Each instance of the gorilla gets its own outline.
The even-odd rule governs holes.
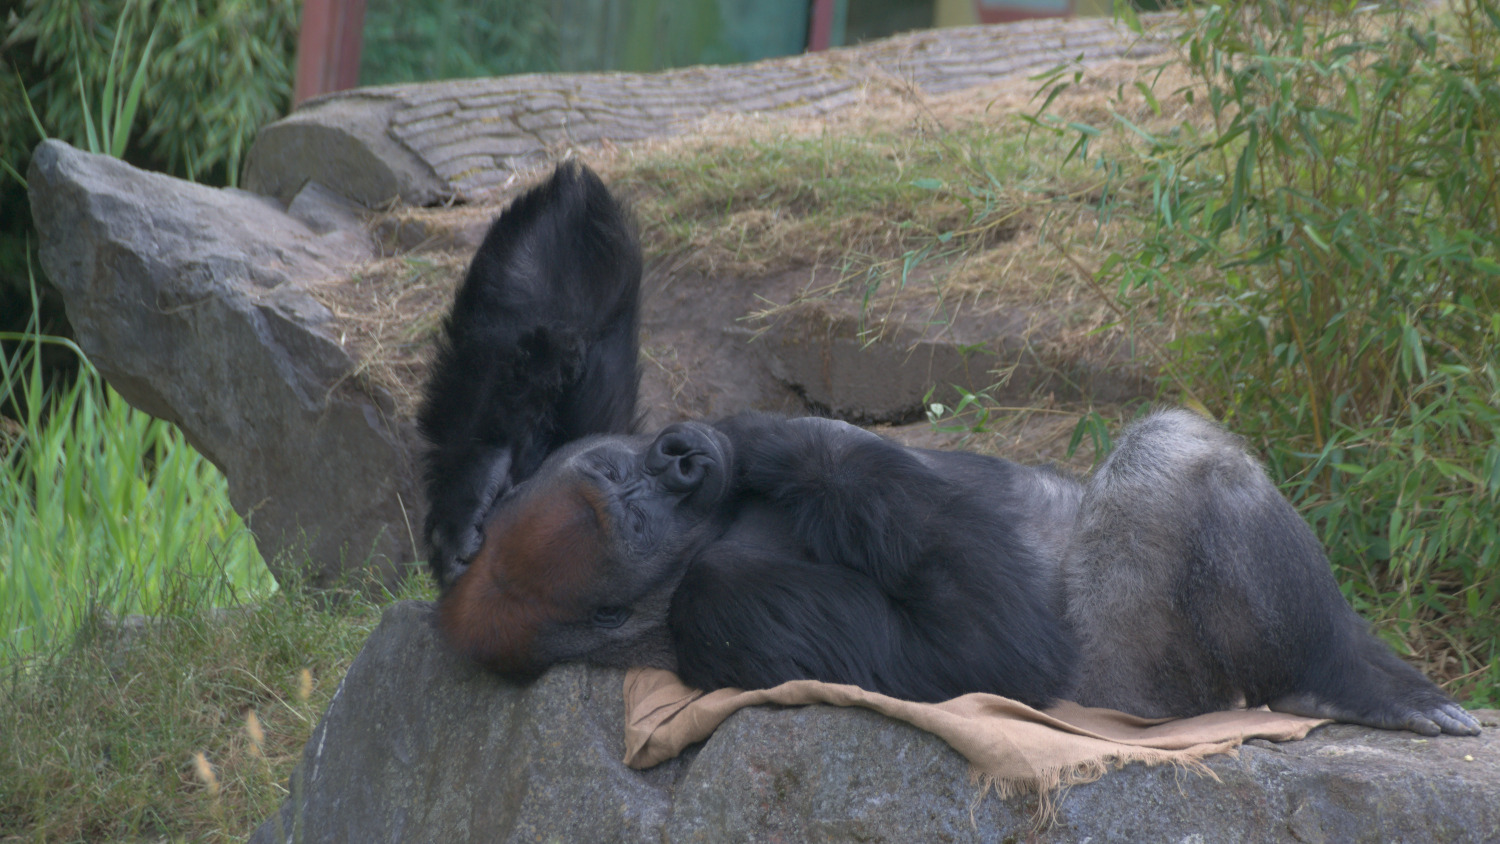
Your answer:
[[[971,453],[910,449],[840,421],[752,414],[636,432],[640,250],[628,217],[595,174],[567,163],[499,215],[479,248],[446,322],[418,421],[426,441],[426,542],[441,594],[437,624],[455,650],[508,676],[526,678],[565,660],[674,669],[690,686],[760,688],[805,678],[850,684],[912,701],[938,701],[971,692],[996,693],[1039,707],[1062,698],[1150,717],[1184,716],[1245,705],[1429,735],[1477,735],[1479,722],[1372,636],[1341,596],[1319,542],[1236,437],[1186,410],[1161,410],[1127,428],[1116,448],[1087,479]]]

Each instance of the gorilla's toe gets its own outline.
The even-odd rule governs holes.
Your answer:
[[[1410,710],[1403,727],[1426,736],[1436,736],[1444,733],[1459,736],[1476,736],[1482,731],[1477,720],[1455,703],[1446,702],[1421,710]]]
[[[1481,730],[1479,722],[1469,713],[1456,704],[1449,702],[1427,713],[1428,717],[1445,733],[1453,735],[1468,736],[1475,736],[1480,734]]]
[[[1374,706],[1351,705],[1334,701],[1309,693],[1297,693],[1284,696],[1269,703],[1272,710],[1313,717],[1331,718],[1338,721],[1391,730],[1407,730],[1429,737],[1443,734],[1471,736],[1480,734],[1480,725],[1473,716],[1434,688],[1430,693],[1419,695],[1420,699],[1390,702]]]
[[[1432,737],[1440,735],[1442,731],[1440,727],[1430,719],[1420,713],[1413,712],[1394,729],[1405,729],[1423,736]]]

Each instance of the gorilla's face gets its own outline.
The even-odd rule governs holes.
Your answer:
[[[485,528],[483,543],[467,571],[442,598],[439,625],[457,650],[509,674],[530,675],[560,661],[588,656],[595,663],[675,668],[665,620],[671,596],[696,550],[724,530],[719,515],[732,486],[733,454],[728,438],[710,426],[691,422],[668,427],[655,436],[606,436],[583,439],[551,455],[541,469],[502,500]]]

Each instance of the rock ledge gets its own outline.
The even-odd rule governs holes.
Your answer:
[[[734,715],[701,747],[647,772],[632,771],[618,761],[623,754],[622,672],[581,666],[560,666],[530,685],[512,685],[450,655],[433,630],[431,604],[408,602],[392,606],[352,667],[310,741],[285,806],[250,839],[257,844],[289,840],[294,829],[302,840],[422,842],[447,840],[628,842],[807,841],[835,842],[998,841],[1388,842],[1393,841],[1490,842],[1500,839],[1500,711],[1479,713],[1488,728],[1480,738],[1432,738],[1339,725],[1321,728],[1302,741],[1278,745],[1256,742],[1208,762],[1217,780],[1167,768],[1131,766],[1058,795],[1056,823],[1034,832],[1035,796],[981,797],[964,760],[932,735],[871,712],[822,706],[746,709]]]

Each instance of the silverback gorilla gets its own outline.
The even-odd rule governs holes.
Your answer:
[[[1341,596],[1314,535],[1233,435],[1189,411],[1162,410],[1128,428],[1115,450],[1086,481],[977,454],[910,449],[839,421],[749,414],[635,434],[640,251],[627,217],[595,174],[567,163],[500,214],[476,254],[447,322],[418,422],[427,442],[425,535],[441,597],[438,624],[455,649],[508,675],[525,677],[565,660],[671,668],[692,686],[762,688],[800,677],[848,683],[902,698],[931,701],[988,691],[1040,707],[1060,697],[1148,716],[1184,716],[1246,704],[1429,735],[1479,733],[1478,721],[1373,637]]]

